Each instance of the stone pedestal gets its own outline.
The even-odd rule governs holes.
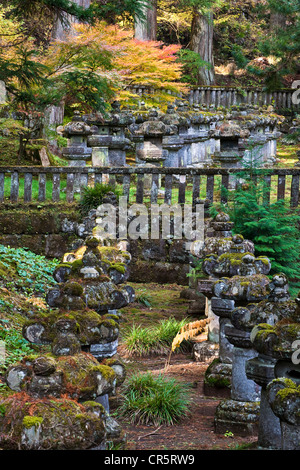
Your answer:
[[[261,388],[260,413],[258,432],[258,446],[263,449],[275,450],[281,448],[281,441],[280,420],[273,412],[269,403],[266,388],[269,383],[275,378],[274,369],[276,362],[277,361],[265,355],[259,355],[246,361],[245,368],[246,374],[248,378],[254,380]]]
[[[88,137],[92,132],[91,128],[84,122],[79,113],[80,112],[75,112],[71,122],[64,126],[61,130],[62,135],[68,139],[68,147],[62,149],[62,154],[64,158],[68,159],[70,166],[79,167],[86,167],[86,161],[91,159],[92,155],[92,149],[87,146],[87,141]],[[79,176],[75,178],[74,185],[74,191],[80,191],[80,183]]]
[[[255,435],[258,431],[258,426],[260,402],[260,387],[252,380],[247,377],[245,367],[247,361],[253,357],[257,356],[257,352],[251,348],[250,334],[237,329],[231,325],[227,325],[225,329],[226,336],[233,345],[232,360],[231,400],[226,400],[226,403],[221,403],[217,408],[215,416],[215,428],[217,433],[225,432],[224,427],[233,432],[240,435]],[[240,415],[237,414],[237,409],[240,409]]]

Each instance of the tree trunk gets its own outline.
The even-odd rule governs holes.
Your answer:
[[[62,22],[57,18],[55,22],[54,23],[52,31],[52,39],[64,40],[66,36],[66,32],[68,34],[72,33],[72,25],[78,23],[78,20],[69,15],[66,15],[66,18],[69,22],[69,28],[66,30],[63,26]],[[86,9],[90,7],[91,3],[91,0],[72,0],[72,3],[76,4]]]
[[[64,115],[64,103],[59,104],[61,105],[55,106],[50,106],[46,111],[45,127],[54,131],[58,125],[62,124]],[[63,40],[66,38],[66,34],[75,33],[75,30],[71,27],[79,21],[68,14],[67,20],[69,21],[69,27],[66,31],[61,21],[57,18],[53,25],[52,34],[52,39],[57,40]],[[90,7],[91,0],[72,0],[72,2],[86,9]],[[48,141],[52,149],[53,153],[58,152],[57,142],[56,139]]]
[[[135,23],[135,38],[139,40],[148,41],[155,41],[157,36],[157,0],[151,0],[152,6],[148,7],[145,7],[144,13],[146,17],[145,21],[136,18]]]
[[[196,9],[194,11],[191,32],[191,38],[190,49],[199,54],[199,55],[203,61],[207,62],[207,66],[200,67],[198,73],[198,85],[212,85],[215,81],[213,49],[213,12],[208,12],[205,14]]]

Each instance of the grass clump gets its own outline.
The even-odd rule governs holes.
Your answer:
[[[128,329],[123,334],[123,342],[129,355],[144,356],[152,354],[167,354],[172,344],[173,339],[184,325],[188,323],[189,319],[185,318],[181,320],[176,320],[173,316],[167,319],[159,321],[156,325],[149,327],[143,327],[134,325]],[[189,349],[189,342],[185,340],[177,350],[183,351]]]
[[[190,397],[189,396],[189,386],[175,381],[175,379],[167,378],[162,375],[154,376],[149,372],[144,374],[134,374],[128,380],[124,388],[123,395],[123,402],[118,411],[123,417],[128,417],[133,424],[162,425],[162,424],[171,425],[177,422],[189,412]]]
[[[113,193],[117,196],[119,196],[119,190],[116,188],[108,184],[96,183],[94,187],[84,187],[82,197],[79,203],[80,211],[82,215],[86,216],[91,209],[95,209],[103,203],[103,198],[109,193]]]

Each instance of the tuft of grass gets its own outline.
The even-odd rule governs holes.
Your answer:
[[[102,204],[104,196],[111,192],[112,192],[118,196],[119,194],[119,190],[108,184],[97,183],[94,187],[84,187],[82,197],[79,203],[80,209],[82,215],[87,215],[91,209],[95,209]]]
[[[156,325],[149,327],[143,327],[134,325],[123,332],[123,342],[129,355],[144,356],[152,354],[167,354],[172,344],[173,339],[183,326],[190,321],[186,318],[177,321],[174,317],[172,317],[159,321]],[[178,350],[183,351],[188,350],[190,345],[189,341],[184,341]]]
[[[189,385],[178,382],[171,378],[167,378],[162,375],[154,376],[149,372],[143,374],[139,373],[131,376],[127,381],[123,391],[123,402],[117,412],[122,416],[127,417],[133,424],[160,425],[164,424],[169,425],[174,424],[188,414],[190,402],[189,389]]]

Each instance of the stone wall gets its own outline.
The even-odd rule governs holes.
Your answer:
[[[81,219],[77,205],[49,204],[33,204],[21,205],[8,203],[0,206],[0,244],[13,247],[27,247],[34,253],[48,257],[61,259],[64,254],[70,250],[80,246],[86,236],[90,233],[93,223],[89,218]],[[130,267],[130,282],[141,282],[176,283],[182,285],[188,285],[189,259],[188,253],[185,249],[185,240],[130,240],[129,249],[132,256],[132,261]]]
[[[36,254],[43,255],[50,258],[60,258],[68,249],[70,245],[77,237],[76,233],[66,230],[66,222],[74,224],[78,223],[79,219],[79,214],[75,206],[54,205],[29,204],[25,206],[16,204],[2,204],[0,210],[0,244],[17,248],[20,247],[26,247]]]

